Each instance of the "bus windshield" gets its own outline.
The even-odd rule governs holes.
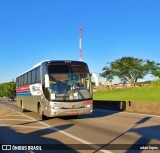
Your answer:
[[[90,76],[87,65],[85,64],[77,64],[71,63],[69,64],[49,64],[48,67],[48,72],[50,84],[50,99],[53,101],[75,101],[84,100],[92,98],[91,83]]]

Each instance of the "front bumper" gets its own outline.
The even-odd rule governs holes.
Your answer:
[[[89,107],[91,108],[86,108],[72,109],[50,109],[52,108],[45,110],[44,111],[44,115],[48,116],[49,117],[64,116],[73,116],[77,115],[90,114],[93,112],[93,107]]]

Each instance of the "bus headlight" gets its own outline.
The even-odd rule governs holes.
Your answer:
[[[53,109],[62,109],[62,107],[60,106],[54,106]]]
[[[62,107],[61,106],[57,106],[57,104],[52,102],[50,104],[51,109],[62,109]]]
[[[62,107],[60,106],[52,106],[54,105],[50,106],[52,109],[62,109]]]
[[[85,107],[89,108],[90,107],[92,106],[90,105],[85,105]]]

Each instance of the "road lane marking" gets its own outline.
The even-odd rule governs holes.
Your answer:
[[[35,126],[28,126],[24,125],[26,126],[22,125],[17,125],[5,124],[1,124],[0,127],[5,126],[9,127],[7,126],[11,127],[18,128],[24,128],[37,129],[47,129],[47,127]]]
[[[40,121],[37,122],[47,127],[48,128],[49,128],[55,131],[65,135],[82,143],[88,145],[94,149],[95,149],[102,152],[107,153],[113,153],[111,151],[105,150],[99,150],[100,147],[95,145],[94,144],[90,142],[80,138],[69,133],[57,128],[53,127],[48,124],[44,123]],[[26,115],[26,117],[30,118],[31,119],[35,119],[31,117]]]
[[[134,114],[138,115],[143,116],[156,117],[160,118],[160,116],[159,115],[155,115],[145,114],[136,113],[126,112],[119,112],[121,113]]]
[[[0,117],[6,117],[11,116],[16,113],[18,112],[15,111],[6,115]],[[13,110],[12,109],[12,111],[13,111]]]
[[[7,115],[1,116],[1,118],[4,117],[9,117],[12,116],[10,117],[15,116],[23,116],[21,114],[17,114],[17,115],[14,113],[12,113]],[[14,116],[14,114],[15,114],[15,115]]]
[[[50,125],[34,119],[35,118],[33,118],[22,113],[18,112],[19,113],[28,118],[32,120],[33,121],[37,121],[37,123],[41,124],[48,128],[60,133],[67,136],[80,142],[89,146],[94,149],[96,150],[94,152],[98,151],[97,150],[101,152],[106,153],[113,153],[111,151],[107,150],[102,150],[104,149],[100,150],[99,150],[100,148],[100,147],[90,142],[80,138],[69,133],[57,128],[53,127]],[[9,108],[14,111],[16,110]],[[19,125],[15,125],[18,127],[19,127]],[[13,126],[11,125],[10,125],[11,127]],[[30,125],[29,128],[31,128]],[[20,126],[22,127],[21,124]],[[25,127],[27,126],[22,126]]]
[[[5,120],[10,121],[8,120],[13,121],[34,121],[32,120],[27,119],[29,120],[26,119],[6,119],[2,118],[4,119],[0,118],[0,120],[3,120],[1,121]],[[33,120],[36,121],[38,120]]]

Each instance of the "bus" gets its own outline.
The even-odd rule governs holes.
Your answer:
[[[47,117],[66,116],[78,117],[78,115],[85,114],[91,114],[93,111],[93,97],[91,79],[91,74],[86,63],[81,61],[57,60],[47,60],[39,63],[29,70],[17,76],[16,81],[16,87],[17,105],[21,108],[22,112],[29,110],[38,113],[42,119],[46,119]]]

